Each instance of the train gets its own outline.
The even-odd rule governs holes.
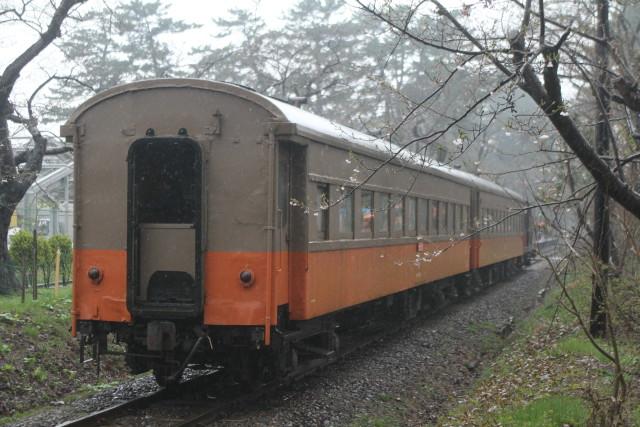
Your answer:
[[[122,353],[132,374],[152,370],[159,384],[167,386],[178,383],[186,367],[224,366],[238,382],[248,383],[294,374],[315,361],[329,359],[340,353],[340,333],[360,326],[381,315],[409,319],[454,295],[467,294],[520,268],[533,254],[532,223],[524,196],[482,178],[429,160],[425,157],[237,84],[204,80],[166,78],[129,83],[101,92],[80,105],[61,128],[61,136],[74,145],[75,187],[72,334],[79,338],[81,359],[89,348],[95,357]]]

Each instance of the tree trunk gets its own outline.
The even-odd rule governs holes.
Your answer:
[[[8,206],[0,206],[0,294],[4,294],[12,292],[18,288],[18,284],[16,278],[15,269],[10,259],[8,249],[8,231],[13,210],[9,209]]]
[[[30,107],[31,100],[29,100],[29,120],[17,120],[25,125],[34,140],[34,146],[25,152],[23,162],[17,162],[14,155],[8,123],[9,118],[15,121],[15,115],[14,106],[10,100],[13,90],[22,70],[60,35],[61,26],[71,9],[87,0],[61,0],[55,10],[46,29],[40,33],[39,37],[5,68],[0,77],[0,293],[12,291],[17,288],[14,270],[10,262],[8,251],[8,231],[12,214],[29,187],[35,180],[41,169],[43,156],[47,153],[47,140],[39,131]],[[18,163],[23,165],[18,171]]]
[[[610,226],[609,222],[610,214],[609,188],[602,182],[597,185],[594,199],[593,249],[596,266],[592,281],[592,295],[590,319],[590,333],[595,337],[602,337],[606,334],[607,326],[607,320],[606,303],[610,256]],[[608,39],[608,0],[598,0],[597,5],[597,38],[603,42],[596,43],[595,49],[597,63],[600,70],[598,77],[596,98],[598,115],[597,119],[595,141],[595,149],[599,156],[607,156],[609,149],[609,118],[610,104],[608,88],[609,84],[609,78],[607,70],[608,62],[608,49],[606,44]]]

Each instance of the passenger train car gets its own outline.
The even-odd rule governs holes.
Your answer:
[[[152,369],[161,385],[177,381],[186,365],[225,365],[242,382],[271,375],[289,375],[314,359],[332,357],[339,352],[339,332],[383,313],[410,317],[453,294],[465,293],[492,281],[524,262],[531,251],[530,221],[521,195],[480,178],[397,150],[395,146],[238,85],[193,79],[158,79],[127,84],[102,92],[81,105],[61,128],[61,134],[75,146],[75,233],[72,332],[99,355],[108,352],[108,333],[126,345],[126,361],[134,373]]]

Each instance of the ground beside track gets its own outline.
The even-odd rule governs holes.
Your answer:
[[[540,261],[509,281],[499,284],[468,301],[459,302],[431,318],[418,318],[400,332],[341,360],[324,370],[218,421],[215,425],[226,426],[346,426],[429,425],[459,401],[480,374],[482,367],[498,354],[511,330],[539,301],[539,291],[547,285],[548,272]],[[148,391],[153,388],[148,379],[138,379],[92,396],[25,420],[15,425],[26,426],[48,426],[106,406],[118,399],[141,390]],[[127,422],[149,426],[147,414],[141,412],[138,418],[129,416]],[[176,411],[167,405],[167,417]]]
[[[103,363],[99,380],[93,364],[80,364],[78,354],[78,341],[69,334],[70,323],[71,286],[61,286],[57,293],[53,288],[39,288],[37,301],[32,300],[31,289],[28,290],[25,303],[21,303],[19,295],[0,295],[0,426],[8,423],[29,412],[48,406],[62,406],[69,400],[71,395],[90,395],[114,382],[119,382],[129,378],[122,360],[110,359]]]

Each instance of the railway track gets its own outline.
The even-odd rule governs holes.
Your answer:
[[[334,362],[401,329],[405,323],[399,321],[392,323],[378,324],[367,327],[367,331],[359,330],[341,337],[342,347],[338,357],[315,360],[301,372],[270,382],[262,384],[248,391],[237,384],[224,386],[224,373],[222,369],[203,375],[182,383],[173,388],[166,388],[96,411],[77,419],[58,424],[58,427],[75,427],[129,425],[127,418],[137,416],[137,412],[144,410],[153,410],[154,405],[184,407],[194,409],[197,414],[188,416],[177,415],[170,418],[145,416],[146,423],[186,427],[202,426],[217,420],[245,405],[256,401],[292,383],[312,374]]]
[[[262,384],[248,391],[235,384],[225,383],[225,372],[221,369],[199,376],[170,389],[165,388],[89,414],[80,418],[62,423],[58,427],[100,426],[133,425],[142,415],[146,425],[173,426],[203,426],[213,422],[292,383],[310,375],[342,358],[394,333],[411,324],[400,320],[376,323],[340,336],[340,353],[336,357],[314,360],[305,370],[271,382]],[[461,298],[448,300],[435,311],[430,311],[426,316],[433,316]],[[177,408],[177,413],[170,416],[164,415],[153,415],[153,412],[165,413],[168,406]],[[156,407],[162,407],[163,411],[155,411]],[[540,262],[540,257],[533,262]]]
[[[190,408],[188,416],[178,415],[170,418],[145,416],[145,424],[180,426],[202,426],[215,421],[245,405],[258,400],[290,384],[314,373],[337,360],[398,331],[407,324],[400,321],[377,323],[341,336],[341,350],[338,356],[332,358],[316,359],[306,366],[304,371],[260,385],[248,391],[237,384],[225,385],[225,374],[222,368],[181,383],[173,388],[164,388],[88,414],[79,418],[61,423],[58,427],[112,426],[119,425],[129,425],[128,418],[139,416],[140,411],[152,412],[155,406],[173,406]]]

